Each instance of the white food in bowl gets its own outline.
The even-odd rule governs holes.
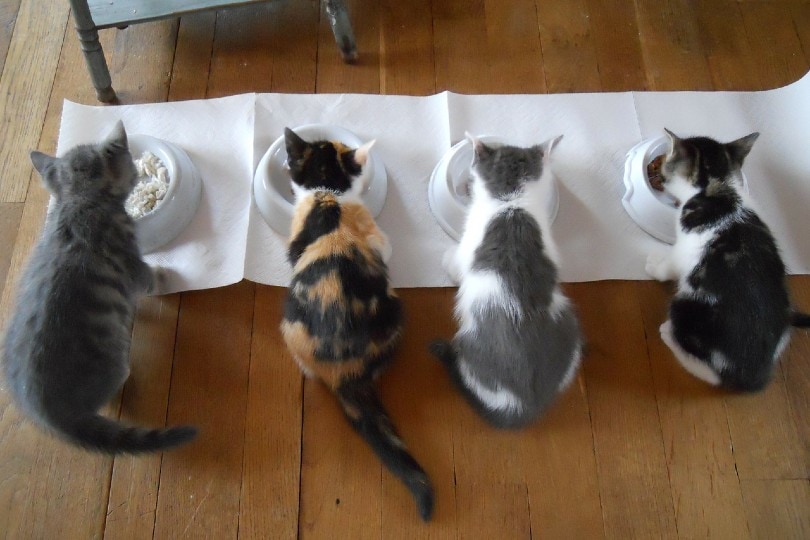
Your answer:
[[[202,192],[202,181],[196,168],[186,152],[182,148],[166,141],[146,135],[135,134],[128,137],[130,150],[132,156],[140,156],[149,151],[165,166],[168,185],[160,203],[155,205],[152,210],[135,219],[136,234],[142,253],[149,253],[171,242],[189,225],[199,206]]]
[[[168,190],[170,179],[167,168],[159,158],[149,151],[145,151],[140,157],[134,160],[138,176],[138,182],[126,200],[125,209],[130,216],[137,219],[152,211],[160,205]]]
[[[287,157],[285,140],[283,135],[275,140],[259,162],[254,175],[253,193],[256,206],[266,223],[285,238],[289,236],[295,201],[292,191],[290,174],[286,164]],[[372,148],[367,166],[371,167],[369,184],[362,195],[362,200],[375,218],[380,214],[384,206],[387,193],[387,174],[383,163],[377,152]],[[323,124],[310,124],[290,128],[305,141],[328,140],[338,141],[351,148],[357,148],[366,142],[350,131],[338,126]]]
[[[470,201],[470,169],[474,156],[473,148],[469,140],[465,138],[448,150],[434,168],[430,180],[428,190],[428,199],[432,213],[444,231],[454,240],[459,241],[463,233],[467,211]],[[552,182],[548,187],[547,210],[551,223],[555,220],[559,205],[559,197],[555,180],[552,175]],[[504,139],[493,136],[479,136],[480,141],[493,146],[505,144]]]

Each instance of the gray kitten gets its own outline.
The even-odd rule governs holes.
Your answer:
[[[153,289],[156,275],[142,259],[134,234],[134,222],[124,211],[124,202],[138,180],[123,125],[120,121],[106,140],[98,145],[78,146],[59,159],[35,151],[31,153],[32,161],[55,200],[42,236],[32,255],[21,283],[16,310],[11,319],[4,342],[3,365],[10,392],[20,407],[38,423],[73,443],[89,449],[112,453],[156,451],[190,441],[197,433],[193,426],[151,430],[121,425],[117,421],[98,415],[97,411],[117,394],[129,375],[129,352],[132,322],[138,296]]]
[[[549,154],[557,139],[529,148],[506,146],[490,147],[471,137],[475,150],[472,172],[472,199],[460,244],[444,258],[448,272],[460,282],[456,300],[456,315],[461,325],[452,343],[442,340],[431,343],[431,350],[444,364],[466,398],[483,417],[498,427],[520,427],[537,418],[573,379],[580,363],[582,343],[578,321],[558,283],[558,253],[550,232],[551,222],[546,210],[553,180],[549,165]]]

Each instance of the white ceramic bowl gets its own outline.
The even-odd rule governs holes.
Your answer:
[[[135,134],[128,137],[130,151],[134,159],[138,159],[145,151],[149,151],[159,158],[167,168],[170,180],[167,191],[162,201],[150,212],[135,220],[137,239],[142,252],[147,253],[151,252],[175,239],[188,225],[199,207],[202,189],[202,182],[195,166],[185,151],[174,144],[147,135]]]
[[[669,142],[667,136],[662,136],[640,142],[629,150],[625,164],[624,179],[625,193],[622,199],[622,203],[626,211],[642,230],[659,240],[672,245],[676,238],[676,229],[678,217],[678,212],[675,199],[665,192],[653,189],[647,178],[647,165],[658,156],[666,153],[669,147]],[[743,173],[743,189],[747,192],[748,188],[746,179]]]
[[[278,233],[285,237],[289,236],[295,201],[291,185],[291,179],[286,164],[287,156],[284,135],[276,139],[261,159],[255,172],[253,184],[253,194],[256,205],[265,221]],[[363,201],[375,218],[380,214],[384,206],[387,193],[387,175],[383,162],[372,147],[369,161],[371,180],[362,195]],[[335,140],[355,149],[368,141],[361,141],[354,133],[341,127],[323,124],[311,124],[292,128],[295,133],[308,142],[319,140]]]
[[[432,213],[444,231],[454,240],[459,241],[464,231],[467,209],[471,201],[469,192],[470,182],[470,169],[474,155],[472,145],[466,138],[449,149],[434,168],[430,179],[428,191],[428,199]],[[553,180],[547,209],[551,222],[555,220],[559,205],[559,198],[556,181]],[[491,145],[505,144],[504,139],[493,136],[480,136],[478,140]]]

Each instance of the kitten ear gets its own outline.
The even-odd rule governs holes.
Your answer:
[[[465,136],[470,142],[474,150],[474,154],[476,158],[484,157],[490,153],[491,149],[487,146],[475,136],[469,132],[465,130]]]
[[[741,167],[744,160],[750,151],[754,143],[760,135],[757,131],[746,136],[731,142],[725,144],[726,150],[727,150],[732,161],[736,166]]]
[[[60,194],[60,188],[54,179],[55,171],[53,167],[57,159],[41,152],[37,151],[30,151],[30,157],[33,164],[40,175],[46,187],[52,194]]]
[[[41,152],[36,150],[30,152],[30,157],[33,164],[35,168],[44,179],[47,169],[52,166],[56,159]]]
[[[668,137],[670,142],[669,149],[666,155],[674,155],[675,151],[680,145],[681,139],[671,131],[664,127],[664,131]]]
[[[371,148],[373,147],[376,142],[376,139],[373,139],[354,150],[354,159],[356,163],[362,167],[365,166],[369,158]]]
[[[126,132],[122,121],[118,120],[111,132],[105,137],[104,145],[109,147],[124,148],[128,148],[128,141]]]
[[[562,139],[564,135],[560,135],[544,142],[537,146],[541,153],[543,160],[546,161],[548,160],[553,150],[559,143]]]
[[[307,142],[297,135],[294,131],[287,127],[285,127],[284,133],[285,139],[285,143],[288,156],[294,160],[300,159],[303,155],[307,146]]]

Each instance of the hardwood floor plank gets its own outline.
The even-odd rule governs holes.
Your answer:
[[[2,73],[12,36],[21,0],[7,0],[0,3],[0,73]]]
[[[668,306],[672,294],[671,287],[651,281],[637,283],[636,288],[644,322],[648,353],[651,364],[675,512],[678,535],[682,538],[693,538],[707,536],[713,538],[747,538],[746,515],[736,470],[724,400],[725,392],[709,386],[686,372],[675,359],[669,349],[660,338],[659,327],[668,317]]]
[[[578,308],[587,340],[587,358],[583,365],[592,421],[605,530],[607,538],[673,538],[677,535],[671,489],[667,472],[665,452],[643,327],[642,316],[635,289],[638,283],[622,281],[570,284],[568,288]]]
[[[167,421],[167,425],[190,424],[198,426],[200,433],[195,441],[163,456],[154,537],[159,538],[231,538],[237,535],[240,503],[251,337],[255,286],[247,281],[227,287],[183,293],[181,300]]]
[[[702,40],[712,78],[714,90],[761,90],[766,86],[761,73],[757,68],[756,58],[751,53],[752,45],[744,28],[742,13],[738,2],[727,1],[723,2],[701,3],[694,4],[697,23]]]
[[[300,539],[321,538],[330,538],[338,531],[347,538],[380,538],[383,533],[381,522],[382,494],[382,466],[370,448],[352,429],[344,417],[336,398],[318,381],[307,379],[304,385],[303,432],[301,470],[299,524],[298,534]]]
[[[793,333],[790,345],[781,361],[781,365],[785,386],[789,401],[791,414],[803,451],[803,459],[804,463],[810,463],[810,393],[808,389],[810,385],[810,330],[804,329],[796,329]],[[791,286],[793,304],[798,309],[804,312],[810,312],[810,276],[793,276],[788,279]]]
[[[19,229],[23,211],[24,203],[0,203],[0,253],[6,254],[10,255],[13,251],[14,245]],[[0,258],[0,294],[6,283],[6,279],[11,261],[11,256]]]
[[[598,67],[598,73],[602,91],[623,91],[648,89],[639,37],[638,22],[636,16],[635,2],[631,0],[586,0],[586,8],[589,15],[589,28]]]
[[[435,74],[437,91],[448,90],[463,93],[497,93],[498,84],[492,76],[487,60],[485,4],[483,0],[472,2],[461,0],[432,2]]]
[[[798,37],[801,43],[806,65],[810,66],[810,3],[806,2],[798,2],[792,5],[792,12],[794,24]]]
[[[391,94],[430,95],[437,91],[434,65],[432,13],[430,0],[418,0],[406,3],[396,0],[385,0],[381,2],[380,69],[380,94]]]
[[[337,48],[325,11],[321,10],[318,31],[318,43],[316,89],[317,93],[340,93],[345,92],[378,94],[380,90],[380,2],[373,0],[344,0],[356,40],[359,59],[355,64],[345,64]]]
[[[317,25],[319,4],[315,2],[294,3],[280,2],[270,2],[247,7],[219,11],[217,16],[216,33],[209,84],[209,96],[214,97],[249,92],[292,91],[314,92],[315,61],[317,53]]]
[[[600,81],[597,57],[590,31],[590,17],[586,0],[575,0],[553,4],[537,1],[537,16],[539,24],[542,47],[543,68],[545,75],[548,92],[553,93],[596,91],[600,90]]]
[[[0,125],[5,126],[0,132],[0,168],[3,172],[0,182],[0,202],[25,202],[31,168],[27,152],[36,146],[40,138],[62,46],[69,11],[67,2],[55,2],[43,3],[36,0],[22,0],[5,62],[13,67],[14,75],[0,78]]]
[[[794,82],[807,72],[810,65],[810,60],[805,58],[795,25],[787,23],[791,16],[790,6],[773,2],[747,2],[739,4],[744,24],[744,29],[751,43],[749,53],[756,63],[756,70],[766,83],[764,89],[780,87]]]
[[[168,101],[177,101],[191,99],[202,99],[207,97],[208,82],[211,64],[216,21],[216,11],[208,11],[185,16],[180,19],[169,88]]]
[[[239,519],[239,538],[266,538],[270,535],[280,538],[295,538],[298,532],[298,514],[301,456],[303,382],[298,366],[288,353],[279,328],[287,292],[285,288],[256,285],[246,421],[244,458],[242,469],[242,486]]]
[[[638,0],[637,5],[637,12],[639,35],[647,75],[648,87],[652,90],[712,90],[712,81],[698,25],[695,18],[694,3],[687,0]]]
[[[405,312],[405,329],[392,366],[379,380],[380,395],[404,442],[431,479],[435,493],[435,509],[432,521],[426,525],[419,519],[412,497],[399,480],[385,470],[383,474],[382,501],[382,528],[385,539],[448,538],[456,536],[457,514],[452,425],[456,423],[463,405],[447,377],[442,367],[428,352],[428,343],[438,337],[452,335],[455,325],[451,317],[455,289],[422,289],[399,289]]]
[[[747,508],[751,537],[755,539],[768,540],[776,538],[785,539],[804,539],[810,537],[810,482],[806,480],[742,480],[742,488]]]
[[[496,93],[542,93],[549,91],[544,76],[544,50],[542,46],[542,26],[538,29],[538,9],[533,0],[518,0],[508,3],[497,0],[486,0],[485,4],[486,42],[487,65],[489,76],[500,83]]]

